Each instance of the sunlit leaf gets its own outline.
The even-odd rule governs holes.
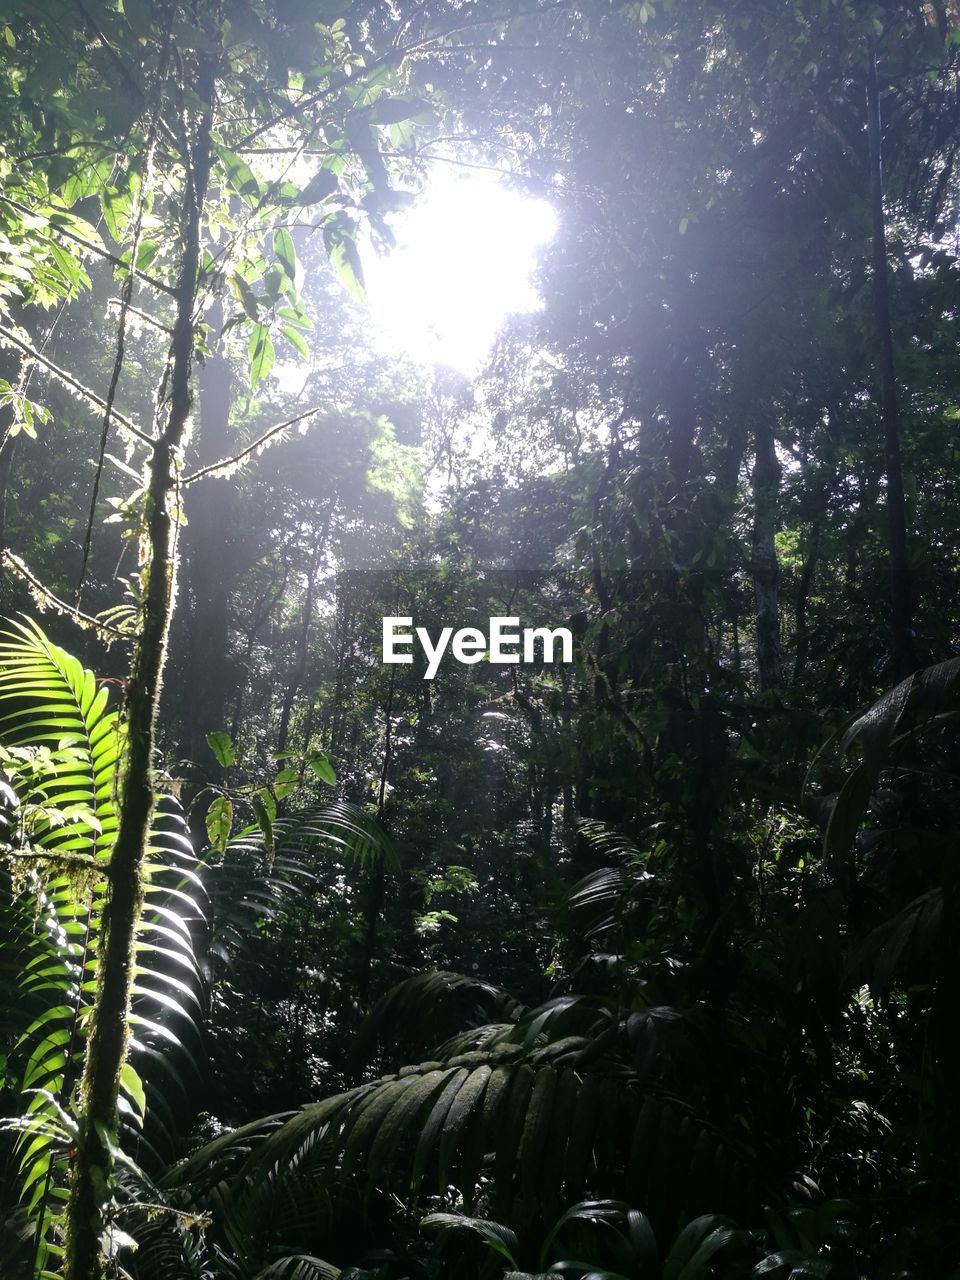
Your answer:
[[[235,763],[235,752],[229,735],[222,731],[216,731],[206,734],[206,740],[217,761],[226,769]]]

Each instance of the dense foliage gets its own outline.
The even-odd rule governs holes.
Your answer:
[[[83,0],[2,0],[0,80],[0,908],[0,1251],[10,1277],[155,1280],[706,1280],[903,1280],[953,1274],[960,1241],[960,947],[957,504],[960,13],[941,0],[582,0]],[[389,251],[396,217],[428,192],[437,165],[499,170],[555,208],[558,228],[538,268],[542,310],[510,319],[477,377],[383,353],[364,309],[363,246]],[[432,635],[506,616],[573,634],[573,662],[491,663],[383,664],[381,621],[405,616]]]

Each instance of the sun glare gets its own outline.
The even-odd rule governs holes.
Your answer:
[[[476,170],[452,171],[435,176],[409,212],[392,222],[398,244],[393,251],[380,255],[367,245],[364,266],[371,319],[385,347],[402,350],[420,363],[449,365],[470,376],[476,373],[490,349],[497,333],[509,315],[534,311],[541,303],[531,279],[540,249],[556,231],[556,213],[546,201],[527,197],[508,187],[496,174]]]

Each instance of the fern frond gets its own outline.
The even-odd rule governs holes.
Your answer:
[[[115,782],[123,747],[123,725],[93,673],[49,639],[34,622],[11,622],[0,638],[0,763],[17,798],[16,819],[7,836],[7,855],[15,875],[0,884],[0,922],[12,961],[4,988],[8,1026],[15,1029],[10,1062],[19,1075],[24,1126],[17,1141],[23,1205],[37,1228],[39,1266],[56,1256],[56,1234],[67,1175],[65,1126],[82,1063],[85,1029],[96,984],[100,927],[106,896],[105,872],[116,835]],[[204,915],[202,891],[180,808],[170,796],[159,801],[145,863],[145,901],[138,929],[130,1060],[122,1072],[120,1105],[126,1139],[149,1151],[164,1132],[159,1120],[168,1091],[158,1086],[158,1062],[169,1074],[171,1044],[189,1061],[191,1040],[196,1040],[202,985],[193,946],[196,927]],[[148,1099],[157,1103],[145,1128]]]

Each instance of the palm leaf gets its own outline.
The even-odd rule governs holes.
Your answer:
[[[228,1173],[229,1196],[220,1195],[221,1226],[251,1268],[282,1241],[309,1251],[341,1205],[374,1203],[385,1195],[397,1195],[415,1206],[453,1186],[469,1205],[483,1185],[494,1190],[498,1216],[526,1232],[544,1230],[560,1203],[581,1200],[585,1194],[617,1194],[637,1205],[656,1205],[651,1221],[670,1227],[689,1218],[703,1202],[739,1210],[748,1192],[742,1161],[717,1134],[663,1094],[653,1092],[631,1068],[607,1058],[588,1073],[540,1062],[520,1045],[503,1043],[488,1050],[409,1068],[308,1107],[266,1133]],[[230,1139],[200,1151],[168,1178],[167,1189],[202,1207],[210,1170],[222,1169]]]

